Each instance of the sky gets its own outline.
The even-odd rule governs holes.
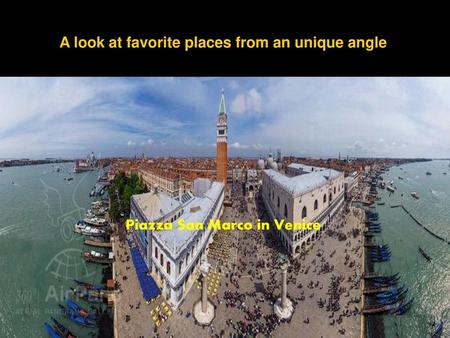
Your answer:
[[[215,156],[216,121],[222,88],[225,92],[229,131],[229,156],[244,156],[257,157],[280,149],[283,155],[326,157],[348,156],[353,157],[450,157],[450,78],[230,78],[153,78],[0,78],[0,158],[42,158],[47,157],[80,158],[93,151],[97,156]]]

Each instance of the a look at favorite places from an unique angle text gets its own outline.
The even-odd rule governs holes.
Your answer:
[[[446,78],[285,78],[281,77],[207,78],[174,77],[56,78],[1,78],[0,86],[0,337],[212,337],[399,338],[448,337],[450,333],[450,80]]]

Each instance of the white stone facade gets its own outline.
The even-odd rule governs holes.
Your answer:
[[[339,210],[344,200],[344,174],[340,172],[330,169],[318,170],[292,177],[289,177],[279,172],[272,170],[263,170],[261,191],[264,202],[272,217],[279,220],[283,219],[287,222],[320,222],[322,228],[318,231],[294,231],[282,230],[278,232],[282,243],[288,253],[294,257],[298,256],[302,250],[312,243],[326,228],[332,216]]]
[[[208,245],[213,239],[214,231],[206,229],[210,219],[216,219],[221,217],[224,194],[224,187],[222,183],[214,182],[202,197],[197,197],[189,193],[182,194],[181,203],[178,198],[170,198],[162,192],[157,193],[155,198],[139,201],[139,195],[133,196],[131,203],[131,218],[136,219],[140,222],[173,222],[173,231],[132,231],[141,252],[151,273],[162,289],[162,294],[175,309],[180,305],[198,275],[198,268],[202,259],[206,257]],[[205,224],[204,230],[177,231],[177,221],[181,217],[186,222],[200,222]]]

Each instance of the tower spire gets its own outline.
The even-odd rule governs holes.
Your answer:
[[[224,89],[222,89],[221,93],[221,97],[219,109],[219,114],[226,114],[225,102]]]

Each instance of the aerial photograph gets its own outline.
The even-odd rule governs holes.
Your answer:
[[[279,337],[284,338],[399,338],[450,337],[450,78],[392,77],[2,77],[0,81],[0,338],[18,337],[245,338]]]

